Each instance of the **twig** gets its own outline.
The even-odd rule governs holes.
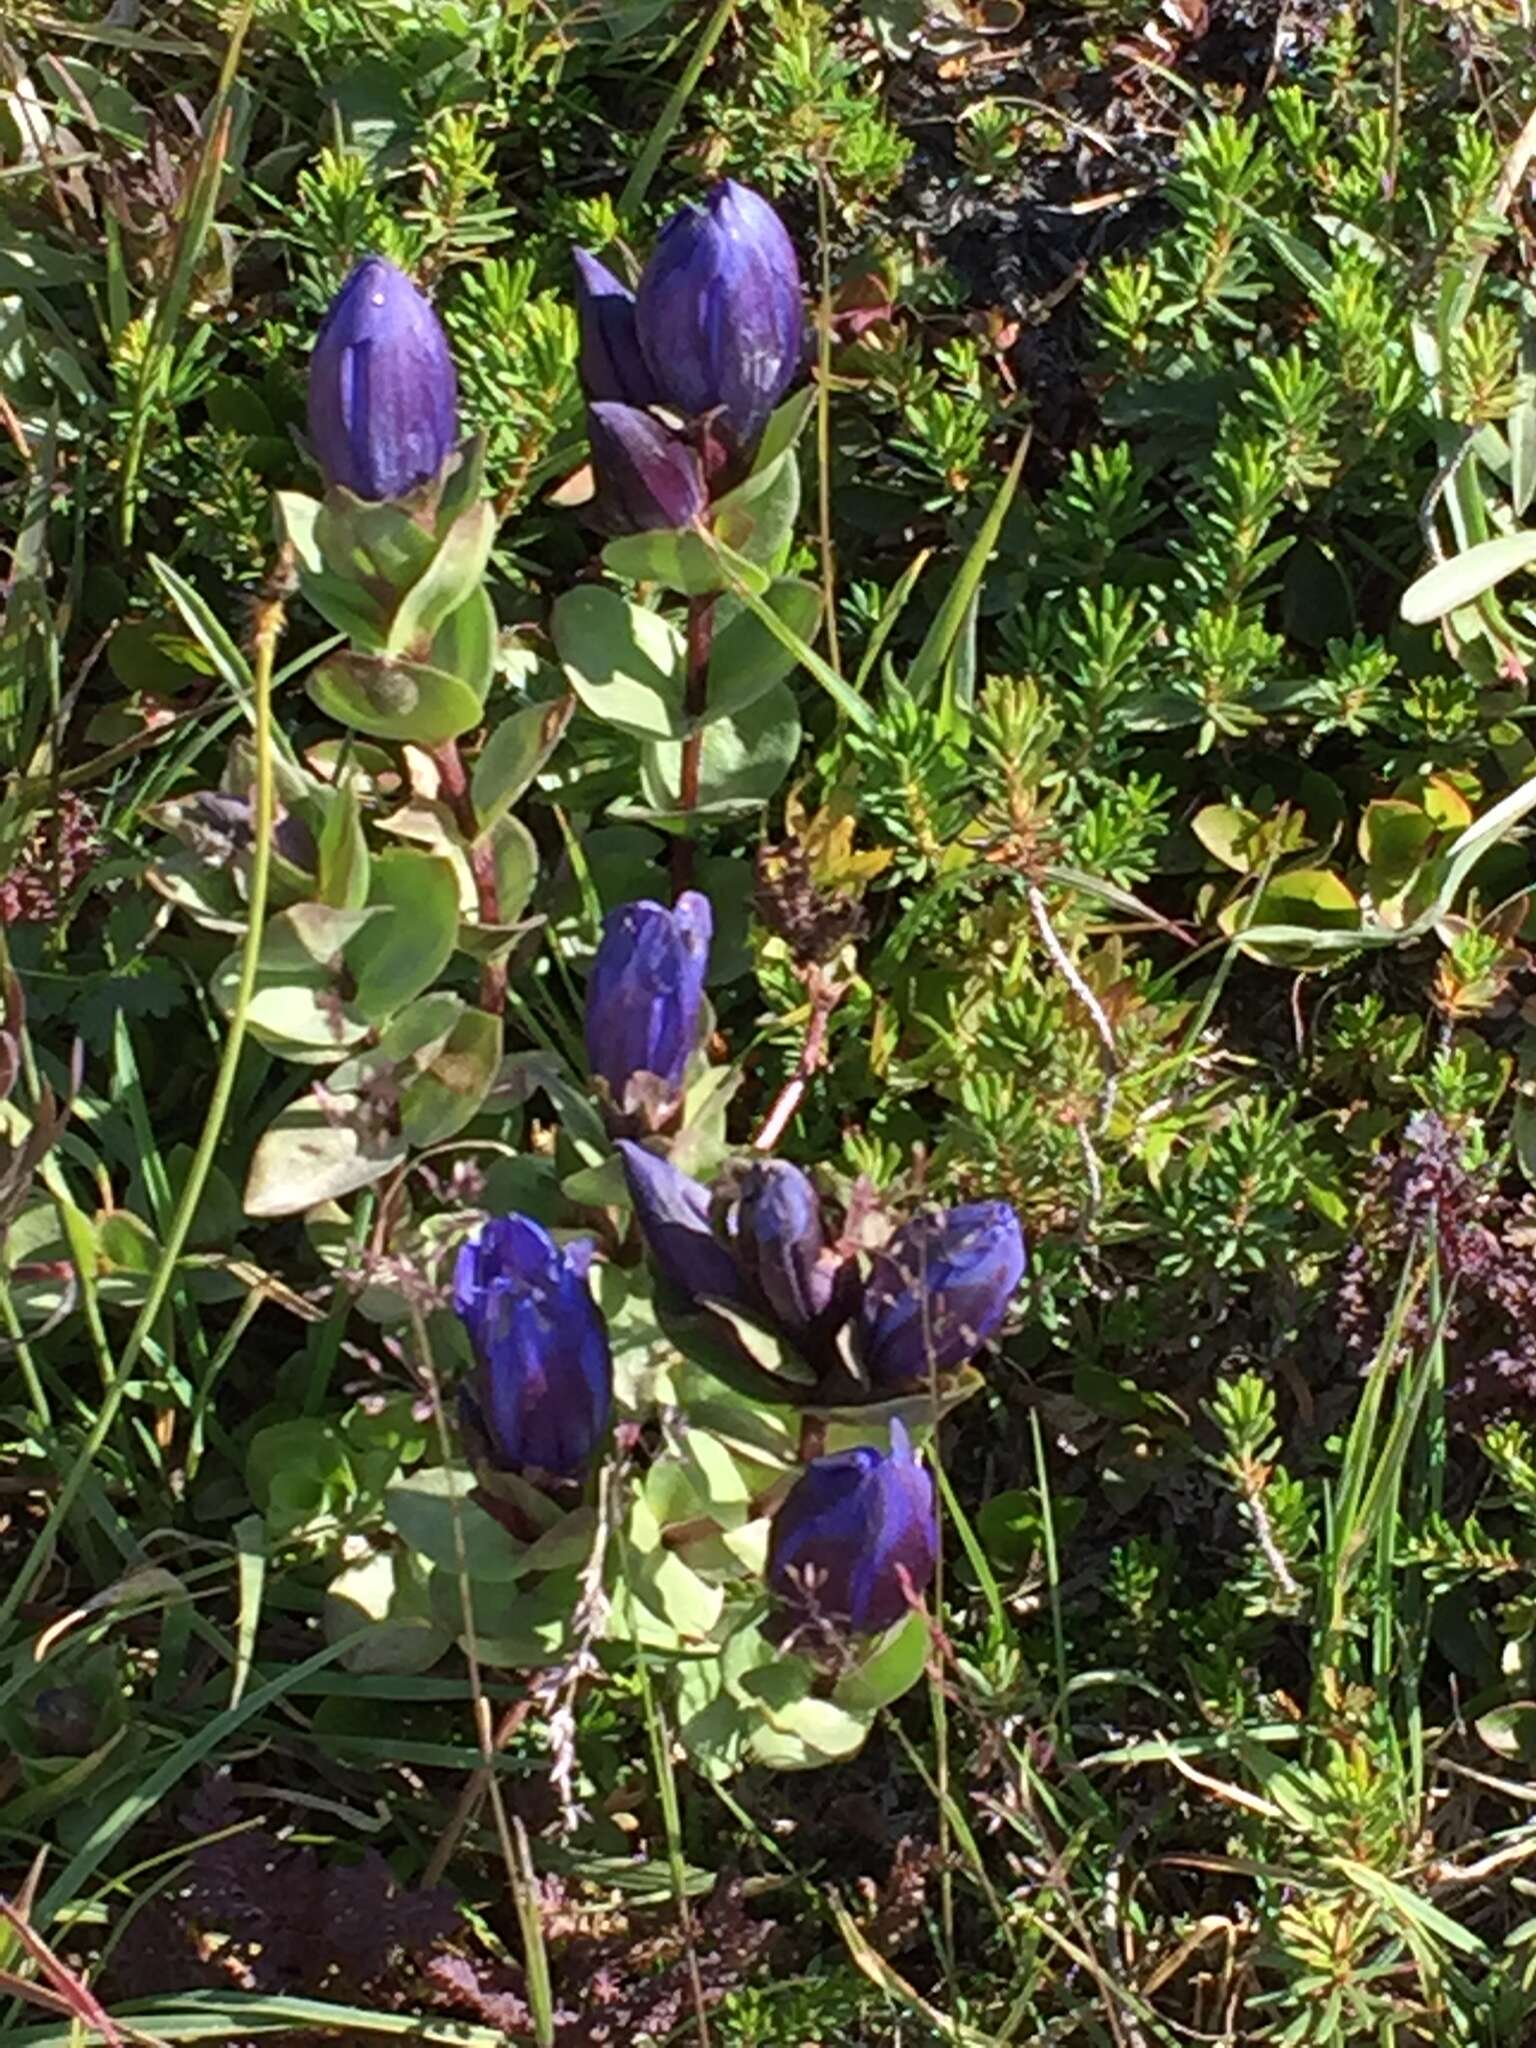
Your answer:
[[[1098,1042],[1104,1079],[1100,1098],[1097,1131],[1103,1133],[1113,1112],[1119,1084],[1120,1060],[1112,1028],[1099,1000],[1068,955],[1053,927],[1045,900],[1037,885],[1027,883],[1027,898],[1033,918],[1045,949],[1056,969],[1086,1011]]]
[[[440,1883],[465,1833],[474,1820],[490,1788],[495,1766],[482,1761],[466,1782],[453,1813],[441,1834],[421,1877],[420,1888],[428,1891]],[[505,1749],[519,1731],[531,1712],[534,1702],[530,1695],[512,1703],[503,1713],[492,1732],[490,1745],[493,1755]]]
[[[1464,464],[1479,430],[1476,424],[1463,426],[1458,443],[1434,477],[1421,502],[1419,513],[1419,525],[1426,548],[1437,565],[1447,559],[1438,534],[1435,517],[1439,504]]]
[[[815,964],[802,974],[811,1003],[811,1014],[802,1048],[793,1073],[782,1086],[751,1145],[754,1151],[772,1153],[803,1100],[811,1075],[826,1063],[826,1042],[830,1017],[850,984],[837,981]]]

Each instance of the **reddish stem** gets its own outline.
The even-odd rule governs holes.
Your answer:
[[[439,773],[441,794],[451,811],[465,846],[476,890],[480,923],[490,928],[500,923],[499,892],[493,847],[479,837],[479,827],[464,766],[456,741],[449,740],[432,751],[432,757]],[[504,961],[488,962],[482,968],[479,996],[480,1008],[499,1018],[505,1009],[507,973]]]
[[[686,629],[685,714],[695,726],[707,708],[709,671],[714,629],[715,597],[711,594],[689,598]],[[685,814],[692,812],[698,803],[704,731],[700,727],[690,732],[683,743],[679,785],[678,809]],[[692,837],[685,831],[674,840],[672,862],[674,898],[693,885],[694,851]]]

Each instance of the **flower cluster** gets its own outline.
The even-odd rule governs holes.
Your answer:
[[[895,1394],[964,1365],[1000,1329],[1025,1268],[1025,1248],[1016,1214],[1003,1202],[983,1202],[913,1218],[871,1254],[832,1235],[810,1178],[787,1162],[759,1160],[714,1191],[633,1137],[617,1139],[639,1227],[663,1288],[684,1306],[738,1308],[769,1324],[822,1374],[821,1391],[853,1400]],[[558,1248],[543,1229],[523,1216],[491,1220],[460,1252],[453,1299],[480,1361],[469,1399],[473,1429],[492,1463],[570,1478],[591,1462],[608,1427],[612,1373],[601,1319],[585,1284],[589,1247]],[[932,1578],[939,1544],[932,1483],[897,1421],[886,1452],[867,1446],[810,1461],[775,1516],[767,1572],[771,1588],[797,1619],[858,1635],[886,1629],[918,1601]],[[673,908],[641,900],[609,914],[587,984],[586,1041],[594,1083],[616,1121],[659,1131],[677,1114],[687,1071],[697,1051],[712,922],[706,899],[688,891]]]
[[[873,1247],[831,1227],[811,1180],[796,1166],[764,1158],[712,1189],[681,1171],[661,1148],[681,1121],[702,1035],[713,915],[706,897],[688,890],[672,905],[630,901],[608,916],[588,980],[584,1041],[593,1085],[618,1146],[633,1206],[664,1297],[688,1311],[742,1316],[770,1329],[811,1367],[819,1398],[852,1402],[898,1394],[963,1366],[1000,1328],[1026,1265],[1022,1231],[1007,1204],[984,1202],[915,1218]],[[600,520],[614,534],[695,525],[744,472],[805,355],[799,266],[783,224],[763,198],[729,181],[666,225],[633,294],[590,252],[576,253],[583,376]],[[451,1298],[477,1361],[461,1396],[465,1432],[480,1463],[555,1489],[576,1485],[600,1456],[613,1419],[613,1373],[608,1333],[588,1282],[592,1245],[559,1241],[527,1215],[490,1217],[459,1250]],[[443,330],[423,294],[392,264],[369,257],[347,279],[318,334],[309,379],[309,438],[331,491],[477,522],[480,563],[489,539],[479,512],[440,507],[459,437],[456,379]],[[769,1586],[799,1621],[857,1635],[884,1631],[920,1600],[934,1573],[939,1541],[932,1483],[897,1420],[885,1451],[868,1446],[812,1459],[777,1509],[767,1564]]]
[[[1007,1204],[992,1200],[920,1216],[901,1227],[875,1255],[866,1279],[857,1247],[830,1242],[818,1197],[806,1175],[794,1165],[770,1160],[749,1166],[736,1191],[716,1194],[637,1142],[618,1141],[636,1213],[659,1273],[691,1304],[737,1303],[767,1318],[809,1360],[834,1377],[852,1376],[878,1392],[898,1389],[963,1365],[999,1328],[1024,1271],[1025,1249],[1017,1217]]]
[[[704,517],[712,492],[738,476],[804,360],[804,312],[798,264],[788,233],[768,201],[730,180],[715,187],[702,206],[686,206],[664,226],[634,294],[590,251],[574,253],[581,332],[580,375],[589,404],[588,429],[596,486],[595,517],[612,534],[687,527]]]

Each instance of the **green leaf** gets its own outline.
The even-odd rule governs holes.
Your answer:
[[[408,1153],[404,1139],[377,1128],[377,1122],[355,1095],[304,1096],[284,1109],[257,1141],[244,1192],[244,1210],[252,1217],[268,1218],[295,1214],[366,1187],[402,1163]]]
[[[438,1466],[421,1469],[399,1478],[386,1488],[383,1506],[391,1526],[410,1549],[448,1574],[460,1570],[456,1520],[462,1533],[465,1570],[469,1577],[496,1584],[511,1584],[524,1574],[529,1549],[472,1499],[476,1484],[474,1474],[461,1467]]]
[[[833,1691],[834,1703],[858,1716],[872,1715],[910,1690],[923,1675],[930,1646],[930,1626],[926,1614],[915,1609],[867,1647],[862,1660],[847,1669]]]
[[[390,626],[384,651],[394,657],[429,648],[448,616],[471,604],[484,575],[496,529],[495,514],[490,502],[482,500],[467,507],[453,522],[439,543],[429,565],[408,588],[400,602]]]
[[[713,518],[719,537],[742,559],[765,569],[776,566],[786,555],[800,506],[801,478],[795,447],[811,416],[816,400],[815,387],[808,385],[776,410],[768,425],[749,477],[715,503]]]
[[[482,705],[476,690],[460,678],[418,662],[390,661],[353,650],[333,654],[310,675],[307,686],[313,701],[331,717],[375,738],[405,741],[429,748],[467,732],[480,722]]]
[[[1366,805],[1358,831],[1359,850],[1370,868],[1372,896],[1376,899],[1406,882],[1417,870],[1437,831],[1436,822],[1420,805],[1401,799],[1376,799]]]
[[[244,656],[195,587],[166,563],[151,554],[150,566],[215,671],[243,703],[249,703],[250,675]]]
[[[788,1770],[817,1768],[855,1755],[866,1740],[873,1716],[867,1716],[833,1701],[812,1696],[803,1698],[766,1715],[763,1725],[753,1731],[749,1745],[753,1760],[768,1767]]]
[[[494,609],[485,588],[479,586],[443,621],[431,643],[426,665],[436,671],[451,675],[471,688],[483,707],[493,677],[497,647],[498,629]]]
[[[451,1646],[453,1634],[439,1625],[430,1612],[425,1578],[409,1557],[394,1552],[376,1552],[346,1565],[327,1587],[323,1615],[326,1640],[342,1646],[339,1661],[343,1669],[356,1673],[416,1675],[429,1670]]]
[[[502,719],[490,733],[473,767],[470,792],[482,831],[489,827],[527,791],[565,732],[575,707],[575,696],[567,695],[549,703],[530,704]]]
[[[462,1129],[477,1113],[496,1076],[502,1053],[502,1019],[467,1006],[441,1045],[401,1094],[401,1116],[404,1138],[416,1148],[439,1143]]]
[[[278,492],[276,502],[280,534],[293,546],[298,561],[300,586],[307,601],[328,624],[367,647],[380,646],[387,628],[387,612],[373,591],[359,587],[357,582],[337,576],[325,567],[315,531],[322,508],[319,501],[300,493]]]
[[[106,654],[110,669],[127,690],[170,696],[197,684],[204,684],[216,671],[206,651],[167,613],[150,618],[136,617],[123,620],[112,633]]]
[[[1401,618],[1410,625],[1426,625],[1471,603],[1507,577],[1536,562],[1536,530],[1484,541],[1463,550],[1416,580],[1403,595],[1400,605]]]
[[[758,616],[733,605],[736,616],[717,620],[709,667],[706,723],[742,712],[798,665],[791,647]],[[804,641],[814,637],[821,610],[821,591],[804,581],[787,579],[774,583],[765,594],[766,607]]]
[[[552,609],[551,630],[570,685],[592,716],[646,740],[681,736],[683,729],[684,647],[681,633],[661,615],[628,603],[617,593],[599,585],[583,585],[563,595]]]
[[[393,502],[361,500],[343,487],[333,485],[316,508],[310,528],[311,541],[324,573],[342,587],[358,589],[367,605],[377,605],[376,586],[383,585],[390,594],[403,593],[430,565],[438,546],[435,536],[406,510]],[[293,516],[290,498],[285,494],[279,506],[285,521]],[[289,530],[297,545],[297,532]]]
[[[262,936],[254,993],[247,1012],[248,1028],[273,1048],[291,1055],[338,1056],[367,1033],[366,1019],[343,999],[340,975],[343,948],[354,940],[373,913],[369,910],[348,910],[312,903],[293,906],[269,919]],[[214,972],[209,991],[226,1016],[233,1014],[242,973],[239,952],[229,955]]]
[[[361,807],[357,779],[349,775],[339,788],[323,793],[324,821],[318,840],[318,885],[320,900],[329,906],[355,910],[368,903],[371,859],[361,823]]]
[[[801,727],[795,694],[782,682],[772,684],[737,714],[716,719],[703,728],[697,810],[704,814],[752,810],[766,803],[780,788],[793,767],[801,742]],[[683,746],[674,741],[649,745],[642,756],[642,785],[655,817],[676,816]]]
[[[538,873],[538,848],[530,829],[518,818],[503,813],[481,835],[481,844],[489,842],[497,885],[497,907],[501,926],[513,924],[521,915],[532,896]]]
[[[717,547],[700,531],[691,529],[659,529],[614,539],[604,547],[602,560],[612,572],[632,582],[655,584],[683,596],[708,595],[726,589],[729,575],[723,566]]]
[[[873,730],[877,722],[873,711],[837,672],[811,647],[807,641],[739,576],[733,576],[730,585],[732,595],[777,638],[798,665],[806,669],[832,698],[842,713],[863,730]]]
[[[1021,479],[1030,438],[1026,435],[1021,441],[1013,461],[906,675],[906,687],[914,701],[921,705],[930,698],[946,668],[984,578],[985,572]]]
[[[850,1405],[817,1406],[815,1411],[829,1422],[828,1448],[839,1450],[863,1443],[888,1450],[892,1422],[899,1419],[915,1442],[922,1442],[930,1432],[935,1406],[929,1389],[923,1388],[911,1394]],[[945,1416],[985,1387],[985,1377],[973,1366],[968,1365],[938,1380],[938,1416]]]
[[[142,2038],[173,2043],[212,2042],[220,2047],[249,2035],[310,2030],[407,2042],[410,2048],[507,2048],[506,2029],[316,1999],[218,1990],[188,1990],[162,2002],[131,2002],[113,2005],[121,2027],[132,2027]],[[11,2048],[80,2048],[81,2032],[78,2017],[66,2021],[10,2030]]]
[[[710,1635],[720,1618],[724,1602],[723,1590],[698,1577],[663,1541],[661,1528],[642,1493],[636,1495],[631,1506],[625,1549],[629,1563],[629,1589],[634,1602],[621,1596],[613,1604],[609,1625],[622,1640],[631,1627],[630,1606],[634,1606],[633,1626],[640,1639],[663,1643],[702,1642]]]
[[[1204,849],[1226,866],[1241,874],[1253,872],[1255,867],[1262,864],[1262,855],[1256,841],[1261,822],[1253,813],[1236,804],[1215,804],[1202,807],[1192,820],[1192,830]]]
[[[1252,906],[1240,902],[1227,905],[1217,922],[1244,952],[1269,964],[1303,968],[1317,965],[1360,940],[1361,910],[1354,893],[1341,877],[1329,870],[1298,869],[1272,877]]]
[[[348,945],[346,958],[355,980],[354,1005],[370,1023],[380,1024],[435,982],[454,950],[459,926],[459,889],[454,869],[446,859],[412,848],[397,848],[383,852],[372,863],[369,907],[377,913]]]

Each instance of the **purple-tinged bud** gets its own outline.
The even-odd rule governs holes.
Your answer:
[[[604,531],[616,536],[695,525],[707,509],[708,496],[699,456],[687,442],[648,412],[629,405],[605,402],[593,404],[588,411],[588,436],[595,483],[594,518]]]
[[[588,1285],[589,1246],[559,1247],[539,1223],[519,1214],[488,1219],[460,1248],[454,1272],[453,1305],[469,1335],[480,1365],[472,1390],[473,1411],[494,1463],[509,1469],[533,1469],[568,1479],[587,1469],[607,1433],[612,1404],[612,1367],[607,1332]]]
[[[709,1189],[662,1158],[633,1141],[620,1140],[618,1146],[637,1220],[655,1266],[666,1281],[691,1300],[707,1298],[739,1303],[745,1294],[733,1258],[711,1227],[711,1199]]]
[[[790,237],[773,207],[758,194],[730,180],[716,186],[702,207],[685,206],[663,229],[638,287],[635,318],[646,365],[665,403],[690,419],[720,409],[726,431],[740,450],[753,445],[802,364],[805,329],[804,305],[798,264]]]
[[[825,1237],[819,1200],[806,1174],[788,1162],[768,1161],[753,1166],[744,1177],[740,1194],[736,1240],[739,1262],[780,1324],[790,1334],[803,1335],[831,1301],[836,1270],[834,1261],[825,1254]]]
[[[588,981],[585,1028],[590,1071],[607,1083],[611,1101],[622,1111],[626,1106],[632,1080],[652,1075],[664,1095],[676,1098],[698,1041],[713,918],[707,897],[687,890],[671,910],[649,899],[627,904],[608,913]]]
[[[812,1461],[788,1494],[772,1523],[767,1570],[768,1585],[802,1621],[825,1621],[854,1635],[883,1631],[905,1615],[930,1585],[938,1558],[939,1538],[932,1479],[916,1458],[902,1423],[892,1421],[890,1453],[862,1447]]]
[[[658,401],[658,392],[644,362],[637,336],[634,295],[599,259],[580,247],[573,251],[580,336],[579,375],[588,402],[616,402],[640,409]]]
[[[945,1372],[964,1364],[999,1329],[1026,1267],[1025,1245],[1016,1213],[1006,1202],[988,1201],[916,1218],[902,1227],[878,1255],[860,1309],[859,1346],[861,1359],[876,1388],[928,1378],[930,1369]]]
[[[402,272],[381,258],[369,258],[357,265],[329,307],[318,334],[309,369],[308,428],[313,451],[329,485],[342,485],[360,498],[372,501],[394,500],[436,477],[458,442],[457,383],[446,336],[430,304]]]

